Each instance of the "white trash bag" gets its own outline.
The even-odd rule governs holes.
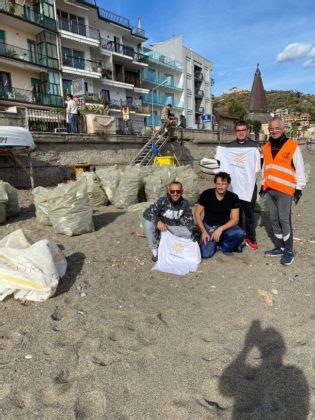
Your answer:
[[[7,194],[8,198],[8,200],[6,204],[6,217],[8,218],[17,216],[20,212],[20,209],[17,190],[8,183],[3,181],[0,181],[0,188],[4,188]]]
[[[41,302],[46,300],[54,294],[58,285],[59,279],[64,276],[67,268],[67,263],[65,258],[56,244],[46,239],[37,242],[32,245],[26,238],[21,228],[4,237],[0,242],[0,301],[13,294],[15,299]]]
[[[201,257],[200,248],[197,242],[193,242],[195,241],[174,235],[170,231],[165,232],[161,232],[161,238],[158,250],[158,261],[152,269],[168,273],[180,275],[184,275],[190,272],[196,272],[201,261]]]
[[[75,182],[68,184],[60,184],[50,192],[48,199],[48,207],[49,217],[56,233],[64,234],[68,236],[81,235],[79,234],[89,233],[94,231],[94,226],[92,217],[93,209],[87,194],[87,182],[85,177],[81,177]]]
[[[118,187],[113,198],[113,202],[114,206],[120,209],[126,209],[130,206],[134,204],[138,203],[138,194],[142,184],[141,168],[134,166],[126,166]]]
[[[34,203],[36,211],[36,218],[39,223],[43,225],[51,225],[51,222],[49,218],[48,209],[48,198],[50,190],[46,188],[40,186],[35,188],[34,188],[32,194],[33,192]]]
[[[119,169],[117,165],[115,165],[110,167],[96,170],[96,175],[100,178],[103,189],[104,189],[109,201],[112,202],[113,200],[114,195],[118,187],[121,177],[122,173],[120,169]]]
[[[80,176],[81,177],[85,177],[87,181],[87,190],[88,196],[91,202],[93,207],[98,207],[104,205],[108,205],[109,203],[106,193],[102,186],[100,178],[97,176],[95,172],[82,172]]]

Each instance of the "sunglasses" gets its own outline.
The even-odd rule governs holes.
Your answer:
[[[181,194],[182,192],[182,190],[169,190],[170,194]]]

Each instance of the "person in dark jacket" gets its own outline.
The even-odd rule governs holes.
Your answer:
[[[168,230],[176,236],[182,237],[190,239],[193,235],[193,230],[195,225],[191,209],[188,201],[182,196],[183,192],[183,188],[181,182],[175,181],[168,185],[168,192],[166,196],[159,199],[144,211],[143,216],[145,220],[144,227],[145,234],[147,238],[149,246],[153,255],[152,260],[157,262],[158,252],[158,239],[159,232],[164,232]]]

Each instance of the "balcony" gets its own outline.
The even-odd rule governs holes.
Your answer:
[[[183,69],[182,65],[173,59],[157,52],[149,49],[147,48],[143,48],[143,51],[144,59],[168,68],[178,72],[182,72],[184,70]]]
[[[203,79],[203,73],[199,72],[194,72],[194,79],[198,81],[202,81]]]
[[[62,30],[78,35],[94,39],[98,41],[99,39],[99,30],[95,28],[85,25],[78,25],[78,23],[74,21],[70,21],[66,19],[58,19],[58,25],[60,30]]]
[[[166,80],[169,80],[160,87],[166,87],[171,89],[178,90],[182,91],[184,89],[181,87],[178,86],[180,85],[173,83],[175,82],[168,77],[162,76],[158,76],[157,74],[153,74],[149,72],[143,71],[141,74],[141,80],[149,83],[154,85],[158,85],[162,83]]]
[[[196,89],[195,92],[195,97],[202,98],[203,98],[204,94],[204,91],[200,89]]]
[[[121,100],[112,99],[108,101],[106,98],[99,94],[89,93],[83,96],[86,103],[99,104],[105,105],[110,107],[108,109],[121,111],[123,106],[128,106],[130,111],[143,114],[150,114],[149,106],[143,105],[140,99],[129,100],[125,100],[119,99]]]
[[[146,120],[147,126],[151,127],[160,126],[161,126],[161,120],[159,116],[154,116],[153,119],[151,115],[149,118],[148,116]]]
[[[113,41],[106,41],[108,40],[102,38],[101,41],[101,48],[104,49],[108,50],[112,52],[127,56],[133,59],[134,59],[135,54],[133,48],[126,46],[122,44],[116,43]]]
[[[176,109],[183,109],[183,106],[180,105],[179,102],[174,101],[174,99],[167,97],[161,96],[160,99],[157,95],[153,95],[153,105],[163,107],[167,104],[172,104],[172,106]],[[142,97],[142,102],[149,105],[152,104],[152,97],[151,93],[146,95]]]
[[[4,12],[11,15],[42,27],[42,28],[46,29],[57,32],[56,22],[55,20],[41,13],[36,12],[29,4],[22,5],[10,0],[0,0],[0,12]]]
[[[204,107],[196,107],[195,112],[197,114],[203,114],[204,112]]]
[[[130,29],[132,34],[138,36],[145,37],[145,31],[140,28],[131,25],[129,19],[104,9],[100,8],[99,9],[99,13],[100,17],[107,20]]]
[[[30,104],[50,106],[59,107],[64,107],[64,100],[61,96],[53,95],[47,93],[43,93],[39,92],[12,87],[6,87],[0,86],[0,100],[4,100],[8,101],[28,103]]]
[[[101,73],[99,71],[99,66],[97,62],[95,61],[89,60],[79,57],[72,56],[66,55],[62,55],[62,60],[63,66],[68,67],[70,67],[76,70],[81,70],[91,72],[99,73],[101,77]]]
[[[27,62],[27,63],[39,66],[53,69],[58,70],[59,68],[58,59],[49,57],[38,53],[12,45],[6,43],[0,42],[0,56],[19,61]]]

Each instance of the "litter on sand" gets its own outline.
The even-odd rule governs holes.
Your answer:
[[[275,304],[274,303],[273,297],[271,293],[263,289],[258,289],[258,292],[259,294],[262,298],[264,302],[267,307],[271,307]]]

